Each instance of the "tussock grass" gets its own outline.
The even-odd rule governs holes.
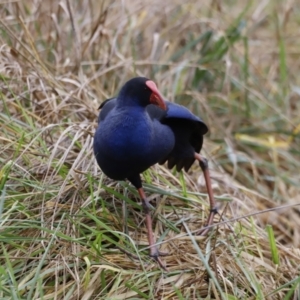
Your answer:
[[[299,299],[300,236],[299,231],[300,175],[299,134],[300,130],[299,27],[300,5],[295,1],[210,1],[150,1],[63,1],[34,0],[2,3],[0,7],[0,77],[0,120],[1,124],[0,149],[0,299],[291,299]],[[115,182],[105,177],[96,165],[92,151],[92,143],[100,101],[116,94],[126,80],[138,74],[153,78],[168,99],[185,105],[204,120],[210,128],[202,153],[209,158],[214,192],[219,203],[222,219],[216,216],[214,228],[206,238],[191,234],[202,227],[208,213],[208,203],[203,177],[196,163],[189,174],[178,174],[161,166],[155,166],[144,173],[145,189],[154,207],[155,231],[162,250],[170,254],[164,258],[170,273],[164,273],[147,255],[147,239],[143,216],[136,191],[127,182]]]

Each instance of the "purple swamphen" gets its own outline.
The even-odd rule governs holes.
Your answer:
[[[140,174],[151,166],[157,163],[162,164],[167,161],[169,169],[175,167],[179,172],[183,167],[187,172],[195,160],[199,161],[200,166],[204,173],[210,204],[210,213],[206,226],[212,224],[214,216],[217,212],[210,181],[207,160],[199,154],[203,143],[203,135],[209,130],[201,119],[194,115],[186,108],[180,105],[165,101],[154,82],[144,77],[137,77],[128,81],[121,89],[117,97],[105,101],[100,105],[99,124],[94,137],[94,152],[97,162],[104,173],[109,177],[116,180],[123,180],[128,179],[137,189],[143,204],[143,209],[146,216],[146,223],[151,256],[165,269],[159,256],[163,254],[158,251],[152,229],[152,222],[150,212],[150,205],[144,193]],[[209,230],[204,227],[200,234],[206,234]]]

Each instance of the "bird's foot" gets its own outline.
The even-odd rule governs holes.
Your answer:
[[[142,204],[142,206],[144,213],[148,214],[149,213],[155,209],[149,202],[150,201],[143,201]]]
[[[207,227],[207,226],[206,224],[203,228],[196,232],[196,235],[203,236],[205,236],[210,230],[211,229]]]
[[[156,246],[150,248],[150,254],[149,256],[155,260],[159,265],[161,268],[167,272],[168,272],[168,270],[160,258],[160,256],[166,256],[169,254],[165,252],[163,252],[158,250]]]
[[[150,251],[150,257],[166,256],[170,255],[168,254],[170,253],[160,251],[156,249],[154,250],[156,251]]]
[[[169,272],[167,268],[159,257],[155,257],[157,258],[154,258],[159,265],[165,272]]]
[[[164,256],[168,255],[167,253],[158,251],[157,248],[156,250],[155,248],[153,252],[151,247],[150,253],[150,257],[154,259],[164,271],[168,272],[168,270],[163,262],[160,258],[160,256]]]
[[[207,221],[204,227],[198,231],[197,230],[196,235],[205,236],[211,229],[210,225],[214,224],[213,223],[213,220],[215,215],[218,214],[218,209],[217,207],[213,207],[210,211],[210,213]]]
[[[168,272],[168,271],[164,264],[160,258],[160,256],[168,255],[164,253],[157,250],[154,234],[152,228],[152,221],[150,211],[152,207],[146,197],[144,192],[142,188],[139,188],[138,191],[142,201],[142,206],[145,214],[147,231],[148,240],[150,248],[150,257],[154,259],[159,265],[162,269]]]

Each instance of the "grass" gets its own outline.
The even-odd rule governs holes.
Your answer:
[[[300,5],[295,1],[214,1],[208,2],[156,1],[60,1],[31,1],[5,2],[0,5],[0,85],[0,124],[0,299],[298,299],[300,295],[299,179],[300,157],[299,44]],[[115,182],[103,175],[94,161],[92,146],[99,103],[116,94],[127,79],[141,74],[156,81],[161,92],[170,100],[185,105],[206,122],[210,130],[205,139],[202,153],[209,159],[214,192],[218,201],[222,218],[216,216],[214,226],[206,238],[192,234],[202,227],[209,211],[207,195],[200,168],[195,164],[189,174],[179,174],[162,166],[155,166],[144,173],[145,190],[154,207],[155,231],[162,250],[170,253],[164,260],[170,272],[165,273],[149,258],[144,220],[137,193],[128,182]]]

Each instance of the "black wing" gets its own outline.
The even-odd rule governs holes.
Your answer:
[[[173,149],[167,157],[158,163],[162,164],[168,161],[168,166],[170,169],[176,166],[177,171],[180,171],[183,167],[187,172],[195,160],[194,156],[195,152],[199,153],[202,147],[203,141],[203,135],[208,132],[208,128],[204,122],[198,117],[191,113],[186,107],[166,101],[167,107],[167,112],[154,105],[148,105],[147,110],[151,118],[155,118],[172,129],[175,137],[175,145]]]
[[[116,103],[116,98],[110,98],[101,103],[101,106],[100,104],[99,109],[101,109],[98,119],[98,123],[100,123],[100,121],[103,121],[109,112],[115,107]]]

